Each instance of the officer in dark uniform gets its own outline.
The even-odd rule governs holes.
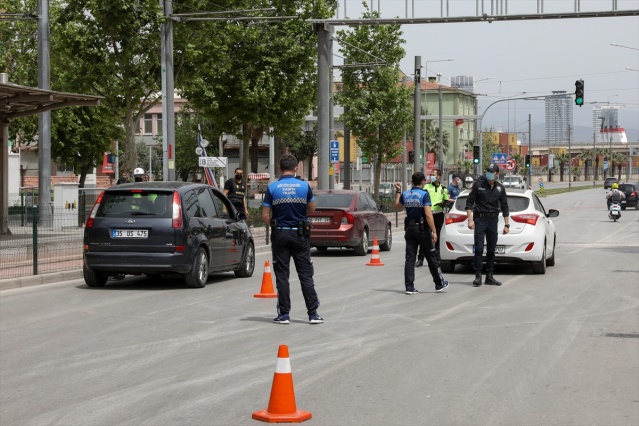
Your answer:
[[[307,182],[295,178],[296,174],[298,161],[293,155],[285,154],[280,157],[280,168],[281,176],[278,181],[269,184],[264,197],[262,212],[262,219],[267,223],[271,223],[271,244],[274,269],[278,294],[277,316],[273,321],[280,324],[289,324],[289,313],[291,308],[289,283],[290,261],[292,256],[297,271],[306,305],[310,324],[319,324],[325,321],[316,313],[320,303],[314,285],[313,275],[314,271],[310,253],[310,223],[307,219],[307,213],[315,211],[315,202],[311,187]]]
[[[223,191],[224,195],[226,195],[238,212],[243,212],[248,215],[248,210],[246,204],[246,187],[243,182],[243,169],[239,167],[234,170],[234,178],[228,179],[225,183]]]
[[[482,285],[482,278],[481,274],[483,264],[484,236],[486,240],[486,277],[485,284],[498,286],[502,284],[493,277],[495,253],[498,237],[499,210],[503,211],[504,223],[503,234],[507,234],[509,230],[509,211],[505,187],[495,179],[499,173],[499,167],[495,164],[490,164],[485,171],[485,177],[480,177],[473,185],[466,203],[466,209],[468,217],[468,229],[474,229],[474,261],[475,279],[472,286],[478,287]]]
[[[415,273],[415,262],[419,245],[426,248],[425,258],[434,281],[437,293],[450,285],[445,281],[435,256],[434,245],[437,240],[436,228],[431,209],[431,203],[429,193],[422,189],[425,179],[423,172],[417,172],[412,175],[412,189],[401,193],[401,183],[395,183],[396,192],[395,203],[397,208],[406,207],[405,234],[406,247],[404,273],[406,293],[410,295],[418,293],[414,285]]]

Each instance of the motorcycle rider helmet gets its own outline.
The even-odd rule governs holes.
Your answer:
[[[612,184],[612,189],[618,189],[619,187],[618,182],[617,184],[616,182]]]
[[[138,167],[139,168],[135,168],[134,172],[134,176],[143,176],[144,174],[144,170],[142,168]]]

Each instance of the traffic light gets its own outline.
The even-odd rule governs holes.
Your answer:
[[[473,163],[475,164],[479,164],[480,162],[480,146],[476,145],[477,146],[473,146]]]
[[[584,81],[581,79],[575,82],[575,104],[581,107],[584,103]]]
[[[530,154],[526,154],[525,157],[525,167],[529,168],[531,165],[531,159]]]
[[[410,150],[408,154],[408,162],[410,163],[414,163],[415,159],[414,152],[414,150]]]

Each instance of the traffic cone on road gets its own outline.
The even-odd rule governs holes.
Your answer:
[[[269,402],[268,409],[255,412],[251,415],[253,419],[273,423],[299,423],[311,418],[312,414],[309,412],[297,410],[296,405],[291,368],[288,349],[287,345],[279,345],[278,355]]]
[[[372,255],[370,261],[365,265],[370,266],[384,266],[379,257],[379,250],[378,241],[376,237],[374,239],[374,244],[372,250]]]
[[[277,294],[274,290],[271,271],[270,264],[268,260],[266,260],[265,263],[261,289],[260,293],[254,295],[255,298],[276,298]]]

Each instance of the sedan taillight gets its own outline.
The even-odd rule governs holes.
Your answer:
[[[178,192],[173,192],[173,198],[172,221],[172,228],[181,228],[182,224],[182,213],[180,197]]]
[[[349,213],[345,212],[343,214],[341,223],[344,224],[355,224],[355,219],[353,215]]]
[[[465,214],[450,213],[445,215],[445,224],[448,225],[448,224],[464,222],[467,218],[467,215]]]
[[[511,215],[510,217],[514,222],[529,224],[534,226],[536,223],[539,217],[539,215],[535,214],[523,214],[519,215]]]
[[[86,228],[92,228],[94,222],[94,218],[96,214],[102,199],[104,195],[104,190],[98,197],[92,209],[89,217],[87,220],[86,225],[85,223]]]

